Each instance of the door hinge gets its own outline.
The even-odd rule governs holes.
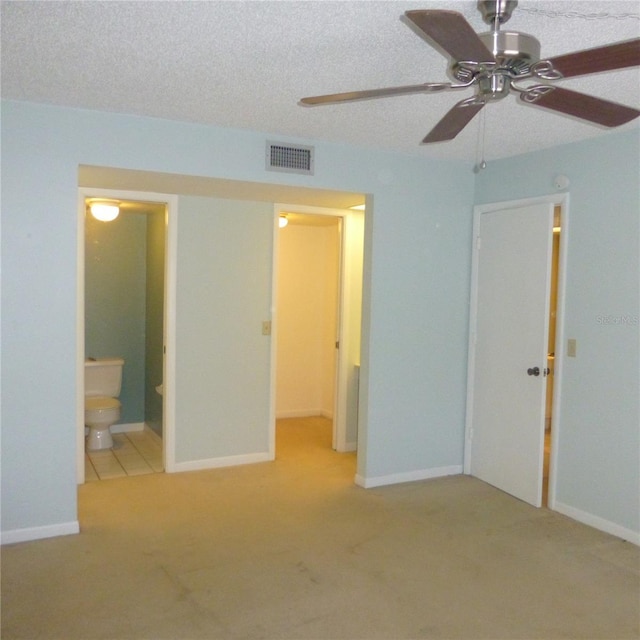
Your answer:
[[[335,348],[338,349],[340,348],[340,342],[339,340],[335,342]]]

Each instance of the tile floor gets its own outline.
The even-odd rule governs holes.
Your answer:
[[[85,478],[86,482],[110,479],[120,477],[154,473],[163,471],[163,458],[162,439],[152,430],[145,428],[144,430],[131,432],[113,434],[114,447],[110,449],[85,453]]]

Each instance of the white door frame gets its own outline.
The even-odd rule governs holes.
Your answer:
[[[467,379],[467,386],[464,461],[464,473],[470,476],[471,470],[472,442],[471,433],[473,418],[475,351],[475,335],[477,324],[478,290],[478,263],[479,259],[478,242],[482,214],[544,203],[561,206],[561,216],[560,257],[558,267],[558,292],[556,318],[556,349],[554,363],[554,374],[551,443],[551,451],[549,479],[548,508],[554,509],[557,471],[557,446],[560,427],[560,416],[562,377],[564,360],[564,320],[567,254],[569,222],[569,194],[565,192],[551,195],[474,206],[473,227],[472,268],[470,306]]]
[[[78,191],[77,248],[76,370],[76,416],[77,484],[85,483],[84,404],[85,314],[85,230],[86,198],[96,197],[114,200],[127,200],[166,204],[165,257],[164,347],[163,398],[163,459],[165,472],[175,471],[175,424],[176,300],[177,236],[178,212],[178,195],[136,191],[80,187]]]
[[[274,233],[273,250],[271,318],[272,324],[270,388],[270,418],[269,451],[272,460],[275,456],[276,394],[277,348],[277,308],[278,238],[278,221],[281,214],[292,212],[310,215],[325,215],[342,218],[341,225],[337,338],[341,344],[337,353],[332,446],[339,452],[352,451],[357,448],[357,444],[347,442],[347,421],[349,333],[347,329],[350,319],[349,299],[352,293],[345,268],[345,262],[348,243],[348,225],[346,221],[349,216],[363,213],[344,209],[297,205],[290,205],[278,203],[274,205]]]

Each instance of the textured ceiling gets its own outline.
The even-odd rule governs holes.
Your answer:
[[[2,1],[2,94],[4,98],[143,115],[258,131],[283,139],[290,137],[318,139],[438,158],[476,160],[481,118],[477,117],[454,141],[424,146],[419,142],[454,103],[467,95],[467,91],[406,96],[311,108],[297,106],[301,96],[447,80],[445,59],[399,19],[408,9],[454,9],[463,13],[476,32],[487,31],[473,1],[311,1],[98,2]],[[521,0],[505,29],[530,33],[541,41],[543,58],[640,36],[640,9],[638,1],[547,1]],[[485,108],[485,158],[489,160],[604,134],[607,130],[527,105],[510,96]],[[637,68],[562,81],[564,87],[638,107],[640,103],[640,73]],[[638,120],[623,128],[638,127]]]

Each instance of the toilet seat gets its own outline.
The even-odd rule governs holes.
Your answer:
[[[119,400],[115,398],[104,396],[93,396],[85,398],[85,411],[113,409],[119,408],[121,404]]]

